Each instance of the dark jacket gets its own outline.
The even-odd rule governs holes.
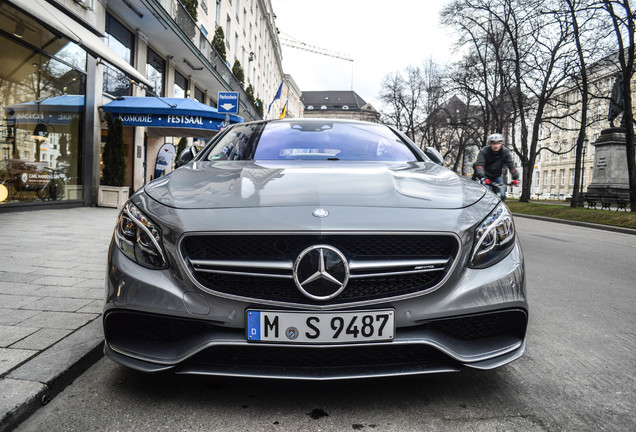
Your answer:
[[[508,167],[513,179],[518,180],[518,172],[515,167],[510,151],[506,148],[502,146],[498,153],[491,150],[490,146],[487,146],[482,148],[478,154],[477,159],[473,166],[475,174],[478,178],[488,177],[489,178],[493,178],[502,176],[504,163]]]

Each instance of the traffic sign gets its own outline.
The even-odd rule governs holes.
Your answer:
[[[239,96],[239,92],[218,92],[218,112],[222,114],[238,114]]]

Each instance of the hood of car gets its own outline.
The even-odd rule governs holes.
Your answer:
[[[328,161],[267,161],[263,162],[243,161],[226,161],[204,162],[196,161],[174,171],[169,175],[147,184],[144,191],[153,199],[167,206],[186,209],[205,208],[275,207],[296,206],[341,206],[449,209],[463,208],[471,205],[483,197],[485,189],[476,183],[461,177],[449,170],[431,163],[395,163]]]

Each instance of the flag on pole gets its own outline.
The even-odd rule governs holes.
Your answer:
[[[286,117],[286,114],[288,105],[288,101],[286,101],[286,102],[281,113],[279,117],[279,119],[282,119]]]
[[[275,101],[281,97],[282,88],[283,84],[283,81],[281,81],[281,83],[272,101],[269,106],[267,114],[269,114],[272,105]]]

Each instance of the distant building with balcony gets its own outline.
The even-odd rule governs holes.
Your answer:
[[[370,104],[366,102],[354,91],[303,91],[301,99],[304,106],[304,117],[309,118],[336,118],[367,121],[378,122],[381,114]]]

